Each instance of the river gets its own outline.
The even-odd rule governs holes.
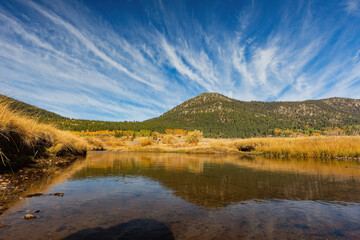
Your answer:
[[[197,239],[360,239],[360,163],[354,161],[283,159],[269,159],[257,156],[181,154],[159,153],[132,153],[90,152],[84,160],[80,160],[47,181],[31,188],[28,192],[45,194],[40,196],[22,199],[13,203],[9,210],[0,217],[0,223],[9,226],[0,229],[0,239]],[[36,215],[36,219],[26,220],[22,217],[29,213]],[[50,193],[63,193],[62,197]]]

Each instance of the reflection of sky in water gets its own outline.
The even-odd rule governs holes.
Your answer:
[[[52,237],[59,239],[84,229],[100,227],[105,229],[137,219],[153,219],[166,225],[177,239],[197,238],[208,239],[215,237],[232,238],[339,238],[355,238],[360,235],[360,178],[355,169],[343,166],[358,166],[358,163],[327,162],[295,160],[261,159],[263,158],[241,159],[237,156],[199,156],[175,154],[131,154],[91,153],[81,166],[75,166],[67,179],[54,180],[53,185],[43,191],[50,192],[64,192],[64,197],[47,196],[28,199],[13,207],[10,213],[0,218],[0,223],[11,225],[7,228],[1,229],[0,239],[21,239],[28,235],[45,239]],[[17,210],[39,210],[38,219],[30,221],[20,219],[25,213]]]

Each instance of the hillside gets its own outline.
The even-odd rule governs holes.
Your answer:
[[[50,120],[58,119],[62,119],[62,120],[66,119],[66,118],[54,113],[34,106],[18,100],[0,94],[0,102],[7,104],[10,108],[11,109],[21,113],[25,115],[38,118],[41,120],[52,119]]]
[[[36,116],[41,121],[53,123],[62,129],[75,131],[122,130],[149,130],[162,132],[166,129],[183,129],[190,130],[197,129],[203,131],[205,136],[210,137],[246,137],[274,135],[275,129],[288,129],[300,132],[315,132],[337,127],[349,133],[359,132],[360,118],[360,100],[344,98],[333,98],[318,100],[313,100],[294,102],[267,102],[253,101],[249,102],[232,99],[217,93],[204,93],[185,102],[158,117],[141,122],[112,122],[69,119],[56,114],[28,104],[3,96],[1,97],[10,103],[11,108],[19,110],[27,115]]]
[[[312,100],[297,102],[262,102],[256,101],[248,102],[235,100],[216,93],[204,93],[187,101],[158,117],[147,121],[148,122],[163,124],[170,128],[200,129],[209,136],[244,137],[272,135],[275,128],[286,129],[310,129],[319,130],[329,127],[339,127],[360,125],[360,100],[341,98],[333,98],[318,100]]]

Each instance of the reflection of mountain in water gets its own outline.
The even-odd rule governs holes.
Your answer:
[[[133,176],[147,177],[160,183],[182,199],[200,206],[209,207],[220,207],[246,200],[259,199],[279,199],[360,202],[360,171],[356,163],[332,162],[325,163],[313,160],[306,161],[302,160],[278,160],[258,158],[248,159],[237,156],[199,156],[180,154],[145,154],[135,153],[117,154],[113,153],[101,154],[89,154],[85,167],[74,175],[73,178],[122,176],[126,177]]]

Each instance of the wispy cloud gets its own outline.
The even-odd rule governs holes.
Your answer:
[[[356,53],[354,57],[353,58],[354,63],[355,62],[359,61],[360,55],[360,48]]]
[[[192,69],[191,69],[189,65],[185,64],[181,57],[180,57],[172,46],[171,47],[163,37],[162,39],[162,46],[172,67],[173,67],[182,75],[193,81],[208,91],[213,91],[213,88],[211,82],[208,82],[212,80],[213,79],[205,79],[200,76]],[[193,59],[189,56],[187,56],[186,60],[188,60],[189,64],[194,64],[194,59]]]
[[[125,73],[127,75],[131,78],[140,82],[148,85],[154,88],[158,87],[136,75],[135,73],[131,72],[126,68],[119,63],[114,60],[107,55],[98,48],[95,45],[92,41],[90,41],[88,37],[87,37],[83,34],[76,28],[72,25],[64,21],[56,15],[43,10],[41,7],[33,2],[29,2],[30,5],[40,13],[48,18],[56,24],[62,26],[72,34],[91,51],[97,56],[104,61],[108,63],[117,69],[121,72]],[[128,42],[123,42],[126,44],[125,48],[129,48],[129,44],[126,43]],[[139,58],[135,58],[136,61]]]
[[[353,14],[360,15],[360,1],[358,0],[348,0],[344,2],[345,8],[345,9],[348,13]]]

